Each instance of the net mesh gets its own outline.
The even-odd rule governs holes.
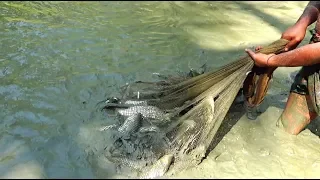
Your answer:
[[[180,76],[167,78],[166,80],[155,82],[144,82],[140,81],[127,85],[123,89],[123,101],[130,101],[134,100],[146,102],[146,106],[157,107],[163,114],[157,117],[153,116],[151,124],[156,124],[163,136],[161,140],[166,142],[168,146],[158,146],[154,150],[157,158],[169,153],[174,155],[174,162],[167,173],[170,175],[197,164],[201,162],[217,131],[220,126],[243,83],[246,78],[247,74],[252,68],[254,64],[249,56],[245,56],[216,70],[199,75],[195,77],[188,78]],[[258,51],[266,54],[275,53],[281,53],[288,41],[280,39]],[[162,143],[155,142],[159,139],[153,141],[154,145]]]

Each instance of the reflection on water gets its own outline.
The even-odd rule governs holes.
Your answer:
[[[259,17],[235,3],[229,2],[0,2],[0,102],[0,117],[2,122],[0,126],[0,177],[67,178],[111,178],[115,172],[114,167],[104,159],[101,153],[108,142],[108,132],[99,131],[100,127],[112,124],[111,119],[96,110],[95,106],[97,102],[109,96],[117,95],[120,86],[138,79],[143,80],[153,80],[152,72],[175,73],[193,68],[198,68],[205,63],[212,67],[217,67],[227,63],[243,54],[243,49],[256,43],[265,43],[278,39],[273,35],[282,31],[272,26],[261,29],[261,34],[255,33],[259,25]]]

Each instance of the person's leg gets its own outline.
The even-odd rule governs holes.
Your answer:
[[[278,121],[278,126],[279,126],[283,127],[285,131],[291,134],[296,135],[300,133],[311,121],[317,117],[317,113],[314,110],[311,103],[310,102],[310,97],[308,94],[306,79],[302,78],[302,73],[303,69],[296,75],[295,82],[292,84],[291,91],[288,98],[285,108]]]
[[[280,118],[278,124],[281,121],[282,126],[286,132],[295,135],[299,134],[311,121],[317,117],[317,113],[313,111],[313,107],[312,109],[309,108],[308,101],[309,96],[307,95],[303,95],[292,92],[291,92],[288,98],[288,100],[285,108]]]

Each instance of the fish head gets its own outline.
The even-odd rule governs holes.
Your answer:
[[[142,113],[138,113],[134,114],[135,118],[138,119],[142,120],[143,118],[143,117]]]
[[[107,97],[106,103],[119,103],[120,101],[120,99],[116,97],[109,97],[108,99]]]

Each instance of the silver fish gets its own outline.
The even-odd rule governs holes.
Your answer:
[[[147,106],[147,102],[145,101],[131,100],[126,100],[124,103],[124,104],[133,105]]]
[[[139,128],[138,132],[140,133],[153,132],[160,132],[160,129],[156,126],[151,126],[153,125]]]
[[[154,106],[134,106],[124,109],[117,109],[117,111],[120,115],[124,116],[128,116],[127,117],[137,113],[141,113],[144,118],[159,119],[161,119],[165,117],[165,113],[158,108]]]
[[[117,124],[114,124],[105,126],[99,128],[99,131],[105,131],[109,129],[113,129],[118,126],[117,125]]]
[[[140,113],[136,113],[134,114],[133,114],[127,118],[124,122],[118,129],[119,133],[125,135],[129,135],[133,133],[138,130],[139,126],[140,126],[142,118],[142,114]]]
[[[154,163],[149,170],[144,173],[143,173],[138,177],[141,179],[150,179],[160,177],[164,175],[168,170],[173,160],[173,155],[169,154],[162,156],[159,160]]]

